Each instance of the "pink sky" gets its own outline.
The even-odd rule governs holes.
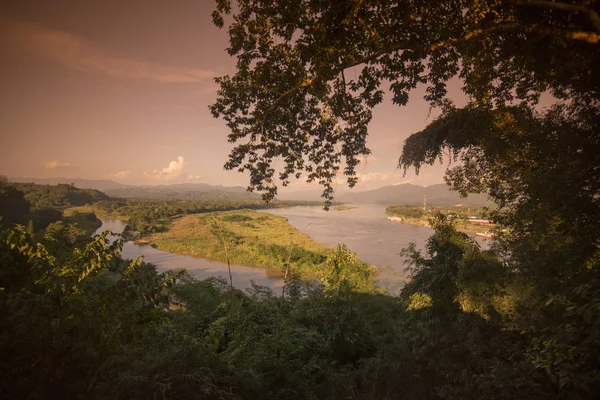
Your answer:
[[[56,177],[108,179],[131,184],[158,184],[188,182],[246,186],[246,175],[222,169],[231,146],[226,139],[228,132],[223,122],[212,118],[207,110],[217,94],[212,77],[234,73],[235,62],[225,52],[228,42],[226,31],[214,27],[211,22],[212,1],[106,0],[22,0],[0,5],[0,76],[2,91],[0,110],[0,174],[12,177]],[[442,182],[444,166],[423,168],[418,178],[411,173],[405,177],[395,168],[403,141],[410,134],[423,128],[431,119],[428,106],[422,99],[423,90],[416,90],[409,105],[401,108],[388,102],[376,108],[370,130],[369,146],[374,153],[358,169],[360,176],[358,191],[402,182],[426,185]],[[459,93],[460,82],[451,82],[451,93]],[[298,181],[291,188],[302,189],[308,186]]]

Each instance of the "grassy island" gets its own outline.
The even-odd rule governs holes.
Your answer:
[[[175,253],[190,255],[226,262],[228,256],[231,263],[257,267],[281,269],[289,261],[290,268],[299,274],[304,279],[313,279],[329,270],[326,266],[327,258],[333,254],[333,249],[313,240],[287,223],[287,218],[249,210],[236,210],[224,212],[215,212],[184,216],[171,222],[168,231],[151,234],[147,238],[159,249]]]
[[[345,205],[341,205],[339,206],[333,207],[333,210],[336,211],[344,211],[353,209],[357,208],[357,206]]]

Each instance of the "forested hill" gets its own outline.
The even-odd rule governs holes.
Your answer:
[[[204,183],[189,183],[165,185],[126,185],[110,180],[75,179],[69,178],[9,178],[9,180],[19,185],[27,183],[30,184],[47,185],[68,184],[80,189],[93,189],[101,191],[112,197],[135,198],[172,199],[190,199],[212,201],[222,200],[227,201],[234,201],[250,199],[261,199],[260,195],[253,193],[247,192],[246,188],[241,186],[234,186],[212,185]]]
[[[102,200],[108,200],[111,198],[102,192],[92,189],[80,189],[70,184],[46,185],[40,185],[32,183],[14,183],[10,184],[16,189],[24,194],[24,198],[33,206],[37,208],[42,207],[65,207],[80,206],[93,203]]]
[[[126,185],[110,180],[102,179],[98,180],[92,179],[64,178],[35,178],[13,177],[8,177],[9,181],[17,183],[33,183],[41,185],[71,184],[77,188],[84,189],[93,189],[105,192],[108,190],[131,187],[131,185]]]
[[[230,200],[261,199],[260,195],[253,193],[247,192],[246,188],[239,186],[230,187],[218,185],[217,186],[201,183],[195,183],[193,184],[181,184],[148,186],[133,186],[122,188],[106,190],[105,192],[111,196],[116,197],[156,198],[167,198],[192,199],[212,201],[217,200]]]
[[[27,233],[42,243],[52,243],[58,248],[54,249],[63,255],[69,253],[69,246],[82,245],[88,242],[91,236],[102,224],[91,208],[84,205],[95,203],[98,200],[109,200],[108,196],[98,191],[77,189],[70,185],[58,185],[54,186],[17,183],[10,182],[4,177],[0,175],[0,230],[11,227],[15,224],[19,224],[26,229]],[[0,270],[0,288],[3,287],[2,275]]]
[[[491,204],[486,194],[471,194],[466,198],[462,198],[456,191],[451,191],[448,185],[444,184],[437,184],[425,187],[411,184],[402,184],[400,185],[387,186],[372,190],[354,193],[350,192],[344,194],[335,199],[343,202],[366,203],[393,204],[422,204],[426,194],[428,203],[439,205],[452,205],[459,204],[483,206]]]

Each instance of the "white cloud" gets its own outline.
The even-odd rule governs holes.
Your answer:
[[[171,161],[168,167],[159,170],[155,170],[151,172],[145,172],[145,176],[159,180],[169,180],[169,181],[181,179],[184,173],[184,169],[187,164],[183,156],[179,156],[176,161]]]
[[[202,176],[200,175],[194,175],[190,174],[187,178],[187,180],[194,181],[198,181],[202,180]]]
[[[46,161],[41,165],[45,168],[50,169],[68,169],[73,168],[71,164],[67,162],[61,162],[56,160],[52,160],[50,161]]]
[[[115,177],[118,179],[127,179],[131,177],[132,173],[130,170],[123,170],[125,171],[121,171],[115,174]]]

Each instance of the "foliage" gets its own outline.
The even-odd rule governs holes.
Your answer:
[[[16,223],[24,225],[26,224],[29,218],[30,204],[25,199],[23,193],[14,188],[3,176],[0,176],[0,222],[4,224],[12,224]]]
[[[322,272],[331,270],[326,261],[334,252],[289,225],[284,217],[247,210],[241,210],[217,213],[207,213],[179,218],[173,222],[167,232],[154,234],[149,239],[158,248],[167,251],[203,257],[231,263],[251,266],[281,269],[283,274],[288,266],[305,279],[315,279]],[[363,270],[370,271],[369,267],[357,260]],[[347,265],[358,265],[353,262]]]
[[[32,183],[17,183],[15,182],[10,184],[23,193],[26,200],[33,206],[37,208],[46,207],[65,207],[80,206],[93,203],[102,200],[108,200],[110,197],[99,191],[91,189],[81,189],[69,184],[45,185],[39,185]]]
[[[275,201],[269,204],[259,200],[228,201],[230,200],[212,201],[179,198],[177,199],[121,199],[94,203],[94,210],[101,215],[109,216],[113,218],[124,219],[128,222],[129,230],[140,232],[142,235],[157,232],[163,232],[167,230],[172,220],[184,215],[241,209],[261,209],[316,204],[313,202]]]
[[[245,293],[230,288],[223,278],[194,282],[179,273],[158,275],[152,266],[121,260],[116,253],[122,242],[108,243],[106,233],[73,250],[69,257],[55,256],[52,249],[36,243],[20,228],[3,232],[0,255],[1,349],[0,380],[5,398],[36,398],[66,395],[70,398],[126,399],[137,398],[197,399],[210,398],[241,399],[315,398],[332,399],[404,398],[459,399],[481,397],[496,399],[590,398],[598,389],[597,382],[589,379],[595,368],[588,363],[589,372],[565,383],[554,381],[551,373],[539,365],[549,353],[531,332],[523,332],[517,321],[526,316],[521,308],[537,296],[489,250],[484,251],[441,216],[431,222],[436,230],[423,254],[413,247],[405,252],[414,276],[399,298],[381,294],[359,285],[368,281],[368,273],[343,245],[328,261],[320,283],[302,284],[294,280],[288,283],[287,296],[275,296],[266,288],[254,286]],[[186,311],[166,312],[161,309],[169,294],[186,304]],[[572,322],[582,323],[575,311]],[[590,346],[590,359],[596,354]]]
[[[454,383],[437,391],[440,396],[475,393],[491,395],[490,387],[503,388],[493,394],[502,397],[516,397],[518,385],[531,397],[591,397],[600,380],[597,355],[599,351],[600,236],[600,162],[600,75],[600,3],[593,1],[426,1],[368,0],[301,2],[266,1],[232,2],[218,0],[213,22],[222,27],[224,14],[235,14],[229,28],[229,53],[237,58],[237,74],[219,78],[219,97],[211,109],[214,116],[223,118],[231,131],[228,139],[236,144],[225,167],[250,172],[250,185],[270,198],[277,192],[277,178],[285,186],[291,178],[303,175],[322,184],[326,200],[332,199],[334,178],[342,168],[350,186],[356,183],[355,168],[361,156],[369,153],[365,140],[373,106],[383,101],[386,84],[395,104],[406,105],[410,90],[423,83],[427,86],[425,99],[443,115],[406,140],[398,165],[406,170],[441,161],[446,153],[459,164],[447,171],[446,181],[462,194],[488,193],[497,206],[490,217],[505,228],[497,234],[492,253],[480,252],[455,230],[431,221],[436,230],[426,258],[413,257],[415,276],[405,290],[406,300],[424,333],[414,343],[437,360],[437,374]],[[459,77],[470,102],[459,110],[446,97],[446,82]],[[552,96],[555,104],[544,109],[537,105],[543,92]],[[488,346],[476,335],[495,329]],[[506,371],[506,354],[521,378]],[[283,158],[284,168],[279,172],[272,166],[277,158]],[[498,366],[480,354],[502,361]],[[346,72],[356,66],[356,78]],[[463,272],[475,274],[463,282]],[[437,327],[447,327],[443,335]],[[473,283],[469,290],[461,285]]]
[[[89,398],[91,384],[96,378],[98,367],[111,355],[120,351],[123,344],[141,338],[144,326],[151,327],[161,313],[157,308],[161,299],[160,294],[165,285],[170,285],[178,275],[171,273],[157,275],[154,268],[137,260],[125,263],[118,255],[122,241],[109,243],[106,232],[80,247],[72,249],[67,257],[57,254],[42,244],[33,242],[31,237],[20,227],[0,233],[0,301],[2,312],[0,342],[2,356],[0,379],[4,398],[51,398],[61,396],[72,398]]]
[[[454,226],[458,231],[472,234],[491,229],[498,232],[502,229],[494,224],[484,228],[479,224],[475,224],[470,221],[471,217],[477,217],[477,219],[488,218],[491,211],[487,208],[456,206],[451,206],[441,207],[443,206],[430,205],[424,210],[422,206],[417,206],[395,205],[386,208],[386,214],[401,218],[401,222],[413,225],[431,227],[430,223],[430,219],[438,214],[443,214],[445,217],[454,221]]]
[[[373,289],[373,280],[377,273],[376,267],[370,267],[357,258],[355,254],[351,251],[343,244],[339,244],[333,253],[327,258],[326,265],[326,272],[322,274],[321,279],[325,286],[324,294],[338,297],[344,294],[356,292],[371,292]]]
[[[25,226],[30,234],[34,233],[39,237],[43,237],[46,230],[55,234],[60,233],[61,238],[72,244],[84,241],[101,226],[101,222],[95,215],[90,207],[73,208],[64,210],[64,206],[70,204],[69,201],[76,201],[77,195],[72,194],[80,189],[68,188],[66,196],[63,189],[58,186],[44,186],[32,184],[13,184],[0,176],[0,222],[8,226],[18,224]],[[16,189],[15,185],[25,188],[28,193],[26,196],[22,191]],[[50,198],[56,199],[56,196],[63,196],[62,200],[50,200]],[[53,202],[56,207],[47,206],[49,202]],[[37,202],[31,205],[32,199]]]
[[[401,162],[406,168],[431,163],[446,148],[463,162],[447,172],[447,181],[458,190],[465,192],[487,191],[498,207],[490,216],[508,229],[497,232],[496,246],[507,267],[533,293],[517,306],[523,310],[513,323],[525,334],[531,335],[528,352],[539,368],[546,370],[555,384],[564,390],[585,390],[600,378],[598,369],[591,366],[598,362],[591,354],[598,351],[600,343],[597,339],[598,325],[594,322],[600,311],[597,300],[600,289],[600,251],[598,247],[600,216],[600,167],[598,163],[600,116],[598,103],[557,105],[537,113],[523,107],[510,107],[487,110],[470,107],[458,110],[452,109],[425,129],[407,140]]]
[[[340,206],[336,206],[332,209],[335,211],[344,211],[354,209],[358,207],[354,206],[346,205],[342,205]]]
[[[386,208],[386,213],[395,216],[401,216],[415,218],[420,218],[424,216],[423,207],[401,206],[390,206]]]
[[[498,206],[491,216],[505,227],[489,250],[483,250],[442,214],[429,221],[435,231],[422,252],[413,245],[403,252],[413,276],[397,299],[372,289],[372,272],[342,245],[332,254],[321,253],[297,236],[280,232],[281,220],[244,211],[212,215],[187,216],[172,222],[171,231],[193,220],[198,224],[185,229],[201,237],[176,244],[219,252],[222,247],[205,218],[217,218],[221,241],[245,250],[237,255],[245,262],[258,258],[292,271],[281,297],[255,285],[246,295],[217,279],[172,286],[182,274],[158,274],[152,266],[119,259],[120,241],[108,244],[106,234],[75,245],[50,233],[37,241],[18,226],[0,234],[0,382],[5,398],[167,398],[488,399],[592,399],[600,392],[600,258],[599,93],[600,29],[597,2],[491,1],[434,2],[389,0],[304,1],[258,0],[236,2],[218,0],[214,20],[221,27],[226,13],[236,12],[230,27],[230,54],[237,57],[237,75],[219,78],[219,97],[210,110],[225,119],[231,131],[230,142],[237,142],[226,167],[251,171],[250,186],[274,196],[278,177],[284,184],[302,172],[325,186],[325,200],[331,200],[335,175],[342,167],[351,186],[360,155],[368,154],[366,136],[372,108],[383,100],[382,83],[389,82],[394,102],[406,105],[409,91],[421,82],[428,85],[426,99],[443,110],[442,116],[407,140],[399,164],[406,169],[436,162],[446,150],[461,163],[448,171],[447,182],[462,193],[487,191]],[[144,224],[169,222],[177,215],[206,211],[205,204],[192,202],[120,201],[102,203],[108,212],[138,213]],[[459,110],[446,100],[445,82],[458,74],[473,102]],[[168,313],[161,310],[167,295],[175,295],[186,303],[188,310]],[[542,111],[533,107],[544,90],[561,102]],[[305,269],[319,272],[321,284],[299,282],[294,275]],[[277,156],[284,158],[284,169],[278,176],[272,165]],[[19,194],[9,191],[10,207],[22,205]],[[361,66],[356,79],[346,79],[345,69]],[[318,258],[307,263],[303,248]],[[261,232],[276,244],[262,243]],[[212,203],[219,210],[232,204]]]
[[[323,185],[326,202],[333,198],[333,182],[341,169],[351,187],[358,181],[355,172],[361,156],[369,154],[366,142],[373,107],[384,101],[385,85],[395,104],[406,105],[411,90],[422,84],[427,86],[425,98],[433,107],[447,104],[447,81],[458,76],[464,83],[463,91],[480,107],[500,107],[518,102],[535,104],[542,92],[549,91],[557,98],[575,100],[582,105],[597,100],[600,90],[597,66],[600,62],[600,7],[597,2],[577,1],[566,3],[547,1],[491,1],[477,0],[455,1],[351,0],[339,1],[267,0],[241,1],[219,0],[213,18],[217,26],[224,27],[225,15],[234,14],[232,19],[227,18],[230,46],[226,51],[237,60],[235,75],[216,78],[220,88],[217,101],[210,107],[213,116],[222,118],[230,130],[229,141],[235,144],[225,168],[250,172],[250,187],[263,192],[267,200],[277,193],[277,179],[284,185],[306,173],[306,179]],[[282,159],[284,167],[278,172],[274,167],[275,159]]]

